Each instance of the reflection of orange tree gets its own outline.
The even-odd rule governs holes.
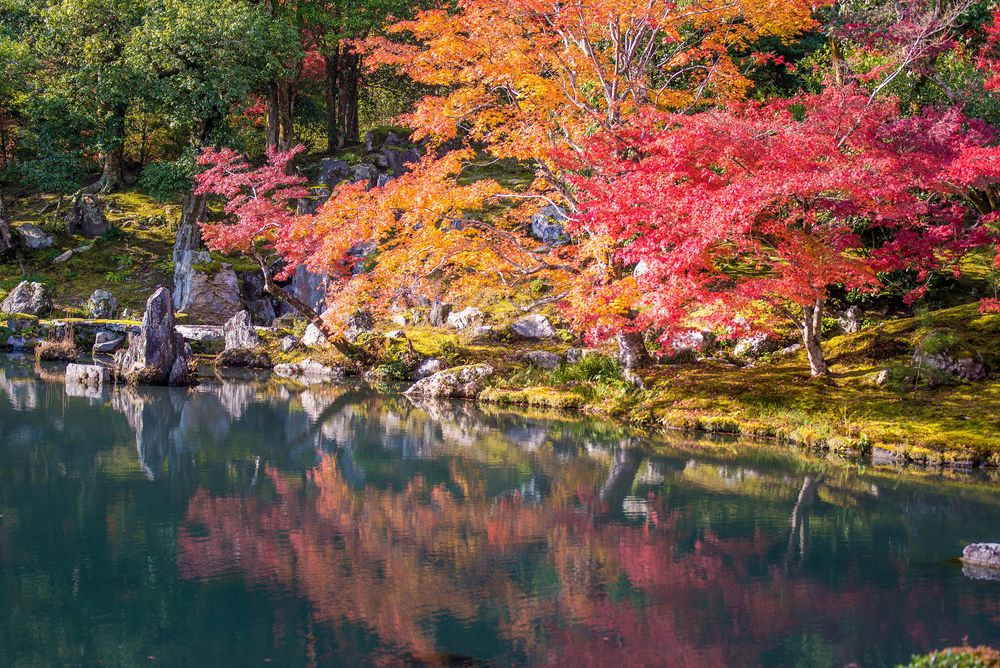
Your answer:
[[[801,628],[803,618],[856,618],[855,624],[876,623],[880,614],[907,614],[906,629],[918,643],[929,631],[922,620],[934,620],[933,607],[943,593],[919,589],[919,600],[864,585],[845,590],[809,578],[792,578],[779,566],[759,573],[769,554],[781,549],[788,536],[758,530],[742,538],[723,539],[709,532],[694,538],[679,528],[681,516],[653,499],[655,522],[637,527],[602,521],[599,509],[548,500],[544,506],[521,504],[516,497],[498,501],[476,497],[458,500],[442,486],[429,487],[417,477],[404,490],[352,489],[340,473],[332,456],[324,456],[305,481],[267,470],[278,497],[274,502],[240,498],[213,498],[201,490],[190,501],[186,525],[180,533],[179,568],[186,578],[222,576],[234,563],[251,580],[293,588],[308,599],[318,620],[336,622],[346,619],[366,625],[387,645],[417,657],[431,657],[438,651],[430,620],[443,613],[465,621],[475,619],[485,605],[501,608],[500,637],[524,650],[533,662],[592,665],[721,665]],[[519,555],[539,549],[554,577],[545,591],[528,591],[516,565]],[[683,555],[673,546],[683,542],[693,546]]]

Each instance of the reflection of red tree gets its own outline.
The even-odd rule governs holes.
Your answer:
[[[190,499],[186,523],[179,535],[178,567],[185,578],[217,578],[234,569],[249,579],[295,589],[309,601],[318,620],[335,622],[346,619],[366,625],[386,644],[418,657],[431,657],[438,651],[429,620],[444,612],[464,621],[475,618],[481,606],[502,606],[501,636],[523,648],[534,663],[573,665],[648,665],[715,666],[743,662],[790,634],[803,633],[803,619],[870,625],[873,639],[905,628],[917,645],[933,645],[949,622],[936,613],[943,592],[920,589],[901,600],[901,591],[858,585],[845,592],[817,580],[790,576],[780,567],[757,575],[752,567],[783,546],[788,537],[758,530],[749,537],[727,540],[707,532],[686,555],[673,549],[685,537],[677,526],[678,513],[657,507],[658,525],[637,527],[597,521],[596,514],[566,507],[537,507],[511,501],[457,500],[442,487],[428,488],[418,477],[404,491],[352,490],[329,455],[308,475],[308,484],[267,471],[277,493],[277,502],[238,498],[213,498],[201,490]],[[542,560],[558,576],[552,592],[525,592],[512,567],[513,559],[528,547],[545,549]],[[982,610],[982,601],[969,600],[962,609]],[[642,606],[631,602],[631,595],[643,596]],[[616,585],[628,591],[611,594]]]

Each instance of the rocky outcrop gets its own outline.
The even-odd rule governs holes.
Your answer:
[[[862,328],[862,315],[858,306],[852,305],[846,309],[842,315],[838,319],[838,323],[842,331],[847,334],[859,332]]]
[[[178,386],[193,384],[194,379],[191,367],[192,353],[183,336],[176,331],[173,302],[169,291],[161,287],[149,298],[139,334],[132,338],[128,348],[115,355],[115,370],[118,375],[133,384],[165,385]]]
[[[442,370],[416,382],[404,393],[409,396],[419,396],[437,398],[452,398],[475,399],[484,388],[487,380],[494,372],[493,367],[483,364],[478,364]]]
[[[447,318],[447,325],[453,329],[462,330],[482,324],[483,318],[483,313],[478,309],[474,307],[468,307],[460,311],[451,313]]]
[[[15,314],[19,313],[28,315],[41,316],[48,314],[52,308],[52,302],[50,293],[47,287],[40,283],[21,281],[6,297],[0,305],[0,313],[7,314]]]
[[[430,358],[423,361],[417,368],[414,373],[414,380],[418,381],[428,377],[444,369],[445,365],[440,359]]]
[[[359,337],[364,334],[368,334],[374,331],[374,319],[371,311],[364,309],[359,309],[350,315],[346,321],[344,335],[346,339],[352,343],[356,342]]]
[[[23,224],[16,228],[19,243],[25,248],[29,250],[41,250],[49,248],[54,245],[54,241],[53,237],[37,226],[32,224]]]
[[[350,178],[352,174],[351,165],[345,161],[333,158],[324,158],[320,164],[320,169],[319,182],[331,188],[335,186],[341,182]]]
[[[330,278],[310,271],[303,266],[299,266],[292,276],[288,289],[295,297],[305,302],[318,313],[325,310],[327,293]]]
[[[238,279],[234,270],[228,265],[223,265],[214,271],[194,271],[190,279],[187,298],[183,308],[193,322],[209,324],[222,324],[244,309]]]
[[[113,319],[117,313],[119,305],[117,300],[111,292],[101,289],[97,289],[88,300],[86,308],[90,318],[97,319]]]
[[[575,364],[587,357],[598,354],[598,350],[587,348],[574,348],[567,349],[566,356],[566,361],[570,364]]]
[[[733,355],[737,357],[756,357],[767,353],[774,352],[779,349],[779,342],[764,333],[757,333],[743,339],[739,340],[733,350]]]
[[[556,330],[545,316],[538,314],[533,314],[520,319],[513,323],[512,328],[514,334],[522,338],[529,339],[546,339],[556,336]]]
[[[98,197],[92,194],[84,194],[75,198],[66,217],[66,228],[68,233],[72,235],[80,235],[90,238],[100,237],[111,230],[111,226],[104,213],[102,205]]]
[[[253,326],[248,311],[240,311],[222,326],[223,335],[225,343],[225,350],[242,349],[250,350],[260,346],[260,338]]]
[[[925,336],[918,345],[912,357],[912,366],[931,386],[957,381],[976,382],[988,378],[988,369],[980,353],[957,339],[953,332],[941,330],[932,332]]]

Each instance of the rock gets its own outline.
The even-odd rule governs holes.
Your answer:
[[[90,297],[87,304],[87,311],[90,317],[94,319],[113,319],[117,313],[119,304],[117,300],[112,293],[106,290],[98,289]]]
[[[29,351],[34,349],[41,341],[40,339],[24,336],[18,336],[12,335],[7,338],[6,345],[11,351]]]
[[[294,349],[299,343],[299,339],[294,336],[289,335],[282,338],[279,345],[281,350],[286,353]]]
[[[385,332],[384,337],[388,339],[395,339],[395,340],[407,338],[404,330],[398,329],[396,330],[392,330]]]
[[[471,340],[475,342],[486,342],[493,341],[496,337],[495,327],[488,325],[482,325],[474,328],[472,332]]]
[[[241,296],[245,302],[265,299],[269,296],[266,292],[266,287],[263,273],[259,269],[236,271],[240,287]]]
[[[15,333],[16,333],[35,328],[39,323],[37,319],[33,317],[11,315],[7,317],[7,329]]]
[[[546,339],[556,336],[556,331],[547,318],[539,314],[533,314],[522,318],[513,323],[512,328],[514,334],[522,338],[529,339]]]
[[[557,369],[560,365],[561,361],[561,357],[557,354],[546,351],[530,351],[524,355],[530,365],[549,370]]]
[[[400,314],[396,314],[391,317],[391,321],[400,327],[406,327],[408,323],[406,317]]]
[[[215,325],[176,325],[175,328],[177,332],[181,334],[186,341],[192,342],[205,343],[224,342],[225,339],[223,331],[223,327]]]
[[[638,279],[650,272],[650,268],[648,264],[645,260],[640,260],[634,268],[632,273],[634,278]]]
[[[93,349],[94,354],[108,354],[113,353],[120,349],[125,344],[125,336],[108,331],[101,331],[96,334]]]
[[[256,325],[267,327],[271,326],[276,318],[276,314],[272,300],[266,299],[250,300],[251,301],[244,300],[245,307],[250,314],[252,322]]]
[[[169,291],[160,287],[147,302],[140,333],[132,338],[128,348],[115,354],[115,367],[117,374],[134,384],[167,385],[190,385],[194,379],[191,371],[192,351],[182,335],[175,330],[175,317],[172,298]]]
[[[92,387],[100,387],[111,380],[110,371],[107,367],[97,365],[69,364],[66,369],[65,379],[67,384],[74,384]]]
[[[208,263],[212,259],[210,253],[206,251],[193,249],[179,250],[175,244],[174,259],[174,290],[173,294],[175,310],[184,311],[189,303],[192,282],[196,271],[193,265]],[[181,244],[181,232],[178,232],[177,246]]]
[[[327,339],[320,328],[314,324],[310,323],[307,328],[301,341],[303,345],[309,348],[321,347],[327,345]]]
[[[53,259],[53,263],[58,264],[67,261],[74,256],[74,250],[68,250]]]
[[[838,322],[842,330],[847,334],[855,333],[860,331],[862,327],[861,319],[862,315],[858,306],[852,305],[846,309],[844,313],[838,318]]]
[[[564,210],[554,205],[548,205],[532,217],[531,224],[531,232],[534,237],[548,243],[553,243],[566,240],[564,230],[567,216]]]
[[[343,160],[332,158],[324,158],[320,164],[320,169],[319,182],[331,188],[343,181],[349,179],[352,175],[352,169],[350,164]]]
[[[84,194],[77,197],[73,202],[66,219],[66,228],[68,233],[72,235],[78,234],[90,238],[100,237],[110,231],[111,227],[104,214],[99,198],[92,194]]]
[[[237,349],[251,350],[260,347],[260,339],[252,324],[248,311],[240,311],[224,324],[222,330],[225,343],[224,351]]]
[[[450,304],[435,300],[431,306],[429,317],[429,321],[432,326],[439,327],[446,326],[453,307]]]
[[[381,153],[385,162],[386,168],[393,176],[397,177],[411,170],[408,165],[419,162],[421,156],[415,149],[409,148],[404,149],[385,147]]]
[[[414,372],[414,380],[418,381],[428,377],[442,370],[445,365],[440,359],[432,358],[428,358],[421,363]]]
[[[485,386],[486,380],[495,373],[493,367],[482,364],[458,367],[437,372],[414,383],[404,394],[409,395],[415,395],[438,398],[456,398],[475,399]]]
[[[778,342],[764,333],[757,333],[738,341],[733,351],[733,355],[737,357],[756,357],[767,353],[774,352],[778,349]]]
[[[326,307],[326,300],[329,283],[328,277],[310,271],[303,266],[299,266],[292,277],[289,289],[295,297],[305,302],[312,308],[318,312],[322,312]]]
[[[891,381],[893,374],[891,369],[883,369],[873,374],[871,378],[871,382],[874,386],[883,387],[887,385]]]
[[[452,313],[447,318],[447,325],[452,328],[462,330],[480,324],[482,321],[483,315],[481,311],[474,307],[467,307],[461,311]]]
[[[598,350],[587,348],[569,348],[566,353],[566,361],[570,364],[575,364],[587,357],[598,354]]]
[[[311,359],[307,359],[297,363],[276,365],[273,372],[280,377],[300,380],[308,384],[327,382],[335,382],[343,380],[346,374],[342,368],[329,367]]]
[[[969,382],[981,381],[988,377],[988,370],[979,352],[956,340],[954,333],[946,330],[932,331],[921,340],[912,356],[912,365],[927,381],[931,386],[959,380]]]
[[[0,196],[0,254],[9,252],[15,248],[15,238],[10,224],[7,218],[5,208],[2,198]]]
[[[348,317],[344,333],[344,337],[353,344],[360,336],[374,331],[374,319],[371,312],[366,309],[359,309]]]
[[[194,271],[190,277],[187,298],[182,309],[194,323],[215,324],[223,324],[244,309],[240,292],[239,282],[235,272],[230,266],[224,265],[216,271],[208,272]]]
[[[37,226],[32,224],[23,224],[15,228],[20,240],[21,245],[30,250],[41,250],[49,248],[54,245],[54,241],[53,237]]]
[[[270,369],[274,366],[266,352],[238,347],[224,349],[215,359],[215,363],[217,367],[232,368]]]
[[[379,174],[378,168],[374,165],[366,163],[361,163],[356,165],[352,169],[352,174],[351,178],[352,182],[365,182],[366,188],[370,189],[376,185]]]
[[[1000,543],[977,543],[966,546],[963,551],[962,561],[966,564],[1000,570]]]
[[[794,354],[798,352],[803,349],[803,344],[798,343],[785,347],[778,351],[778,354],[784,356]]]
[[[52,302],[50,292],[43,284],[26,281],[21,281],[6,297],[0,305],[0,313],[7,314],[21,314],[37,316],[47,315],[52,309]]]

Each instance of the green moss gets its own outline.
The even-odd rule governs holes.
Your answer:
[[[481,393],[479,400],[482,403],[502,405],[521,405],[542,408],[565,409],[581,409],[584,405],[584,398],[576,393],[544,387],[530,387],[518,390],[498,388],[488,388]]]

